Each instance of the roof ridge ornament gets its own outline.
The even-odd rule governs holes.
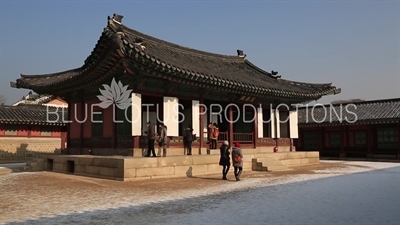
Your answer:
[[[243,50],[237,49],[237,53],[239,57],[246,59],[246,57],[247,55],[243,53]]]
[[[120,25],[122,24],[122,22],[123,16],[118,14],[114,13],[112,19],[113,21]]]
[[[270,75],[275,78],[279,80],[281,77],[281,75],[278,75],[278,71],[271,70],[271,71]]]

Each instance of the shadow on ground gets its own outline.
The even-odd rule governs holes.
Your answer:
[[[356,223],[363,224],[379,224],[384,217],[385,224],[394,224],[398,223],[400,207],[400,197],[398,193],[400,167],[392,167],[390,168],[304,181],[246,189],[198,197],[188,198],[184,196],[180,199],[169,201],[146,204],[136,206],[113,208],[80,213],[74,213],[52,217],[45,217],[35,220],[29,220],[22,222],[11,222],[10,225],[31,224],[153,224],[216,224],[220,223],[241,224],[245,221],[249,224],[277,224],[352,224]],[[398,186],[385,187],[383,182],[393,180]],[[382,197],[370,195],[376,190]],[[379,205],[375,204],[378,199],[383,200]],[[245,178],[243,182],[253,178]],[[75,208],[79,210],[79,204]],[[236,214],[235,209],[240,211]]]

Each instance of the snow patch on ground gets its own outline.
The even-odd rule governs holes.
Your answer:
[[[242,181],[238,182],[232,182],[215,185],[208,185],[201,188],[179,190],[175,192],[166,192],[161,189],[150,194],[145,191],[141,192],[130,192],[125,189],[114,188],[110,187],[102,187],[99,183],[94,183],[88,188],[83,189],[78,186],[73,185],[69,188],[62,191],[58,190],[53,186],[35,186],[30,188],[41,192],[46,191],[46,196],[35,195],[23,193],[11,196],[0,195],[2,202],[0,202],[0,210],[6,203],[8,198],[17,198],[21,199],[21,206],[16,206],[14,211],[4,214],[0,213],[1,222],[20,222],[29,220],[28,224],[41,224],[45,222],[57,224],[80,223],[108,223],[116,223],[116,221],[128,224],[130,220],[118,220],[118,215],[125,215],[124,218],[130,218],[134,217],[139,220],[140,215],[131,215],[133,206],[137,210],[164,204],[174,201],[186,200],[179,204],[199,204],[195,202],[191,203],[191,199],[220,194],[224,194],[236,191],[250,191],[250,189],[256,189],[270,186],[272,191],[280,189],[282,185],[286,185],[286,189],[279,190],[284,192],[287,188],[294,187],[296,183],[331,177],[389,168],[399,166],[398,163],[334,161],[320,161],[326,163],[341,163],[347,165],[344,167],[335,167],[323,170],[315,170],[310,174],[296,174],[260,178],[256,177],[248,178],[244,176]],[[0,188],[10,185],[24,185],[19,182],[25,178],[41,175],[38,173],[13,173],[6,176],[0,177]],[[217,204],[210,196],[204,204]],[[26,208],[29,205],[29,212],[23,213],[20,211]],[[48,219],[39,221],[33,221],[44,217],[48,217]],[[191,208],[190,205],[183,205],[182,208]],[[144,213],[142,216],[146,215],[151,217],[151,215]],[[290,204],[290,199],[285,200]],[[55,222],[52,218],[57,217]],[[105,209],[108,213],[104,214]],[[247,204],[253,204],[249,201]],[[115,213],[115,216],[109,216]]]

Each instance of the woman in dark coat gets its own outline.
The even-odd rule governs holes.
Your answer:
[[[227,178],[226,176],[230,168],[230,156],[229,147],[229,143],[228,141],[224,141],[223,145],[220,148],[220,158],[219,165],[223,166],[222,175],[223,173],[223,180],[227,180]]]

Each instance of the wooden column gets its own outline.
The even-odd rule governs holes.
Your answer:
[[[234,139],[233,130],[233,106],[230,106],[229,109],[229,142],[230,146],[233,146]]]
[[[31,138],[32,125],[31,127],[30,125],[27,127],[28,131],[27,129],[28,134],[28,138]]]
[[[66,137],[67,133],[66,132],[62,130],[61,133],[61,150],[64,151],[66,146],[65,147]]]
[[[81,147],[81,151],[82,151],[84,147],[84,143],[83,139],[84,135],[84,123],[86,122],[81,122],[80,125],[80,137]],[[81,104],[80,119],[80,120],[84,120],[82,119],[85,118],[85,103],[83,97],[81,97],[80,106]]]
[[[345,133],[343,125],[340,125],[340,157],[345,157],[345,153],[344,149],[345,143]]]
[[[67,121],[66,125],[67,129],[67,146],[65,147],[70,148],[71,146],[71,141],[70,134],[71,122],[72,124],[71,118],[72,112],[71,114],[72,109],[72,105],[71,100],[67,100],[68,107],[67,110]]]
[[[110,105],[113,107],[112,119],[113,123],[113,148],[117,148],[117,124],[113,121],[117,121],[116,116],[117,118],[117,110],[119,109],[117,109],[115,104]],[[103,125],[104,123],[104,116],[103,117]],[[104,115],[104,111],[103,110],[103,115]]]
[[[200,152],[204,145],[204,113],[205,109],[203,105],[204,103],[204,101],[202,99],[198,102],[200,103],[199,112],[200,113],[199,118],[200,128],[199,135],[200,141],[199,139],[199,144]]]
[[[256,110],[254,113],[256,114],[253,116],[254,122],[254,127],[253,138],[254,146],[255,150],[257,148],[258,138],[258,117],[257,106],[255,106]]]
[[[277,152],[278,150],[279,145],[280,133],[280,126],[279,128],[279,139],[278,136],[278,126],[279,126],[281,125],[278,122],[277,116],[280,116],[278,115],[280,111],[275,108],[275,111],[273,121],[275,125],[275,147]],[[274,151],[275,153],[275,150]]]
[[[325,131],[325,127],[322,127],[321,130],[321,139],[322,137],[321,142],[320,152],[323,151],[324,151],[326,144],[326,138]]]
[[[133,139],[133,148],[135,149],[139,149],[140,147],[140,136],[134,136]]]
[[[367,132],[367,156],[368,158],[372,158],[373,154],[372,156],[373,139],[372,125],[370,125],[372,124],[368,125]]]
[[[348,150],[350,146],[350,138],[349,125],[345,125],[345,132],[346,144],[345,146]]]

